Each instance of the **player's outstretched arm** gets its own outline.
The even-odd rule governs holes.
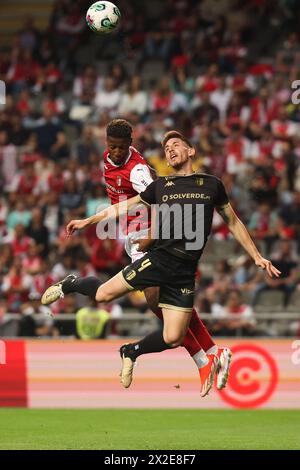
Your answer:
[[[140,204],[144,204],[139,195],[137,196],[108,207],[108,208],[88,218],[80,220],[73,220],[69,222],[66,228],[67,236],[71,236],[75,230],[83,229],[90,225],[101,222],[124,215],[128,212],[128,210],[136,205]]]
[[[218,213],[220,214],[227,225],[229,229],[235,238],[243,247],[253,259],[256,265],[261,268],[266,270],[270,277],[279,277],[281,273],[270,261],[262,257],[245,226],[235,213],[231,205],[229,203],[225,206],[217,208]]]

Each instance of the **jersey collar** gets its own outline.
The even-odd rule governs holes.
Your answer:
[[[132,149],[130,146],[129,151],[129,152],[128,156],[124,162],[120,165],[115,164],[110,158],[108,153],[107,160],[112,166],[117,168],[121,167],[126,164],[127,164],[130,159],[132,155]]]

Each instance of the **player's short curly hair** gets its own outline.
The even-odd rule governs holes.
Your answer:
[[[127,121],[123,119],[113,119],[107,126],[106,131],[107,137],[123,138],[126,139],[130,140],[132,137],[132,128],[131,124]]]
[[[170,130],[172,131],[168,131],[164,136],[161,142],[162,147],[165,148],[166,145],[169,140],[173,138],[177,138],[181,140],[187,144],[191,149],[193,146],[189,140],[182,134],[179,132],[175,130]]]

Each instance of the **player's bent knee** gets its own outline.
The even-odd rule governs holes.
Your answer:
[[[175,348],[181,345],[183,339],[181,335],[166,333],[164,333],[164,340],[167,345],[171,348]]]
[[[184,338],[180,337],[176,342],[173,342],[173,346],[171,347],[176,348],[182,345]]]

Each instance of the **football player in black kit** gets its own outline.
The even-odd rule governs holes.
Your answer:
[[[211,230],[214,208],[221,215],[235,238],[249,254],[257,266],[266,270],[270,277],[277,277],[281,274],[272,264],[260,254],[244,225],[237,216],[230,204],[222,181],[213,175],[196,173],[192,170],[192,160],[195,155],[195,149],[183,135],[176,131],[170,131],[165,135],[162,143],[168,164],[174,169],[174,176],[160,177],[151,183],[144,192],[128,200],[112,206],[101,212],[84,220],[72,220],[67,227],[68,237],[76,230],[84,228],[91,224],[102,222],[124,215],[138,204],[155,206],[155,241],[145,256],[128,266],[111,279],[104,283],[95,277],[80,278],[71,275],[47,289],[42,298],[42,303],[48,305],[67,294],[77,292],[91,297],[99,302],[107,302],[124,295],[131,290],[142,290],[147,287],[160,286],[159,304],[163,312],[163,330],[159,329],[136,343],[123,345],[120,350],[122,360],[121,381],[125,388],[131,385],[134,363],[139,355],[157,352],[180,346],[188,328],[194,301],[194,291],[195,275],[198,263]],[[210,389],[215,374],[210,372],[207,379]],[[212,371],[216,371],[218,365],[212,361]]]

